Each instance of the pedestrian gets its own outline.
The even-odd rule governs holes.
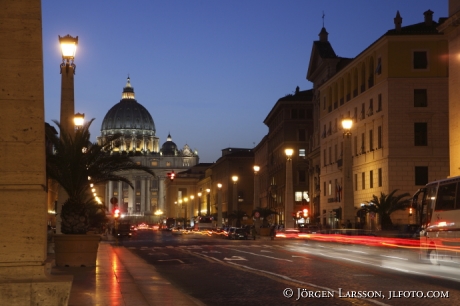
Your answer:
[[[274,240],[276,234],[276,230],[275,229],[276,225],[273,225],[270,230],[271,241],[272,240]]]
[[[251,228],[251,232],[253,240],[256,240],[256,230],[254,224]]]

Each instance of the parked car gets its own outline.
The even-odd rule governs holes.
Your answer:
[[[247,229],[241,228],[231,228],[229,232],[229,239],[240,239],[247,240],[248,238],[248,234],[246,230]]]

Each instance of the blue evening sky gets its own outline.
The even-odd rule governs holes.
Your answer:
[[[129,75],[138,101],[151,113],[156,126],[156,134],[163,144],[169,132],[180,149],[186,144],[199,152],[200,162],[215,162],[221,155],[221,150],[228,147],[253,148],[269,132],[263,121],[278,99],[293,92],[298,85],[302,91],[313,87],[306,77],[312,44],[318,37],[323,21],[333,47],[338,56],[354,57],[394,26],[393,20],[398,9],[403,19],[403,26],[423,21],[423,12],[431,8],[435,19],[448,16],[448,0],[213,0],[136,0],[132,1],[108,0],[82,0],[76,1],[42,0],[45,95],[45,120],[50,123],[60,118],[60,54],[58,36],[72,35],[80,37],[76,56],[75,95],[75,112],[85,113],[85,119],[96,118],[91,127],[92,142],[99,136],[102,121],[108,110],[120,101],[123,88]]]

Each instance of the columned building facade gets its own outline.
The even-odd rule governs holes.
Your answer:
[[[160,216],[167,216],[171,214],[170,208],[165,205],[165,180],[169,180],[168,173],[185,171],[198,163],[199,159],[197,151],[193,151],[186,143],[181,150],[173,141],[170,133],[160,148],[160,141],[156,134],[156,128],[152,117],[145,107],[135,100],[134,90],[129,77],[122,93],[122,99],[109,110],[105,116],[101,126],[101,134],[97,139],[99,144],[104,143],[109,135],[122,134],[121,140],[111,144],[110,149],[112,154],[127,154],[137,163],[151,168],[156,176],[147,175],[139,171],[127,171],[121,174],[132,182],[134,189],[124,182],[109,182],[104,188],[104,202],[110,212],[115,206],[120,209],[123,217],[134,217],[151,221],[155,219],[154,215]]]

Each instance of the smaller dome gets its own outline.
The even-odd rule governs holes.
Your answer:
[[[177,155],[178,152],[177,145],[173,142],[170,134],[168,134],[167,141],[162,145],[161,152],[162,155]]]

